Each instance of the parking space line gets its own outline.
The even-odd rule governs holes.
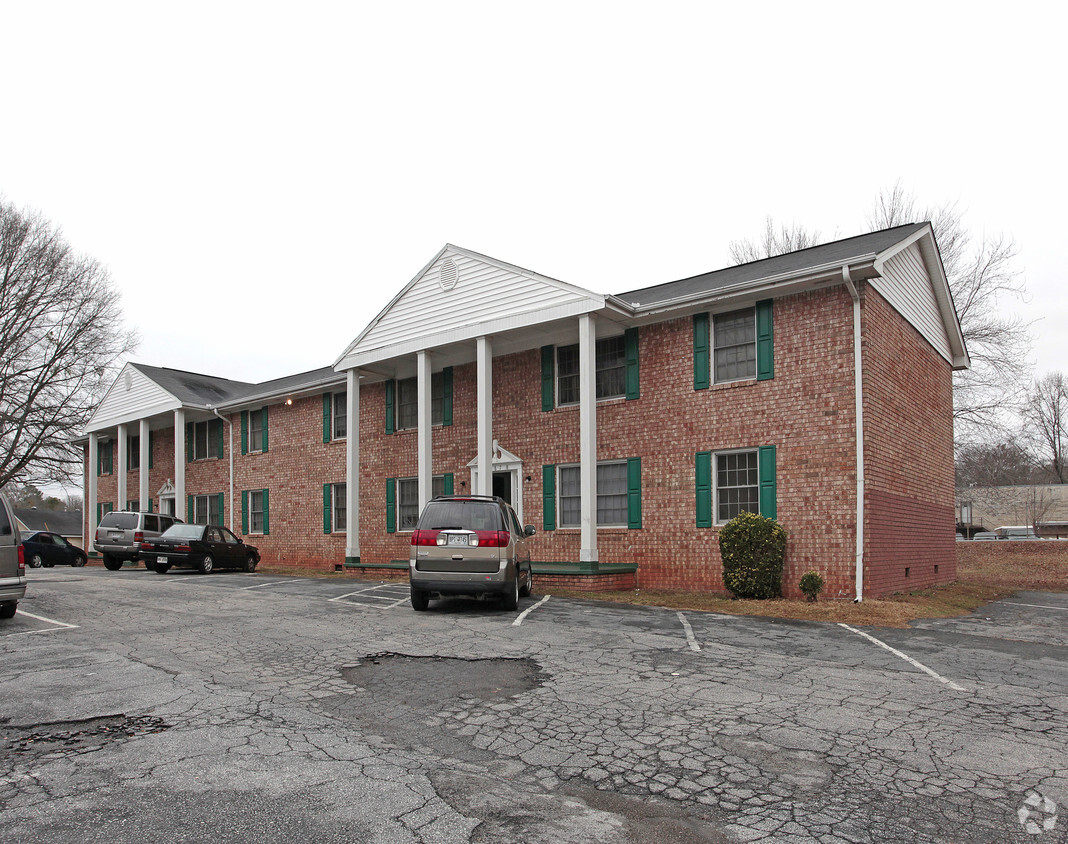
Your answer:
[[[1049,609],[1068,612],[1068,607],[1062,607],[1043,605],[1037,605],[1026,603],[1007,601],[1002,600],[997,603],[1002,604],[1007,604],[1019,606],[1023,606],[1033,608],[1038,608]]]
[[[79,625],[75,625],[59,621],[25,611],[17,609],[16,614],[37,620],[54,626],[50,629],[44,630],[25,631],[20,633],[14,633],[8,635],[27,635],[52,632],[73,629],[79,629]]]
[[[895,655],[901,658],[956,691],[967,691],[966,689],[945,678],[916,660],[863,631],[856,629],[845,623],[839,623],[840,626],[856,634],[865,638]]]
[[[548,601],[551,596],[550,595],[546,595],[538,602],[525,610],[512,622],[512,626],[520,626],[525,618],[534,610],[541,606]]]
[[[378,586],[374,586],[348,593],[328,599],[331,602],[341,601],[347,598],[358,595],[365,595],[366,593],[389,587]],[[377,598],[377,596],[370,595],[367,597]],[[387,598],[379,600],[389,600]]]
[[[684,629],[689,647],[692,651],[697,652],[701,650],[700,646],[697,642],[691,626],[682,611],[678,611],[677,615]]]
[[[302,578],[300,579],[275,581],[253,585],[248,587],[241,587],[239,591],[244,591],[278,585],[281,584],[285,584],[308,581],[311,578]]]

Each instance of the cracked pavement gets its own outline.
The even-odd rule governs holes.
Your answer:
[[[964,619],[920,622],[912,629],[866,631],[964,690],[959,691],[839,625],[767,620],[559,599],[522,601],[525,618],[476,601],[433,602],[428,613],[411,612],[403,585],[236,574],[171,576],[91,569],[33,572],[22,614],[0,625],[0,809],[7,841],[258,841],[295,837],[318,842],[955,842],[1068,842],[1068,596],[1025,593]]]

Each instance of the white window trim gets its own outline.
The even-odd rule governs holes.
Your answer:
[[[754,367],[754,374],[736,378],[720,380],[716,380],[716,371],[715,320],[716,316],[722,316],[743,311],[752,311],[754,323],[754,339],[752,344],[755,350],[757,345],[756,328],[756,309],[755,305],[748,308],[737,308],[727,311],[710,314],[709,325],[709,382],[713,385],[726,384],[756,380],[756,363]]]
[[[331,524],[331,533],[347,533],[347,527],[343,522],[340,527],[337,524],[337,511],[336,507],[337,497],[337,491],[339,486],[346,486],[346,512],[348,506],[347,487],[347,483],[335,483],[331,485],[331,508],[330,512]]]
[[[263,436],[262,438],[263,428],[260,423],[260,448],[253,448],[252,444],[253,430],[253,419],[257,417],[262,424],[262,409],[248,411],[248,453],[263,453],[262,444]]]
[[[561,348],[578,345],[575,343],[554,346],[554,354],[553,358],[554,366],[554,400],[556,408],[576,407],[580,406],[580,401],[568,402],[561,402],[559,394],[559,352]],[[596,402],[609,402],[626,398],[626,380],[624,376],[624,391],[617,394],[596,398]],[[624,336],[620,334],[597,338],[597,342]],[[594,382],[596,386],[596,344],[595,342],[594,357]],[[624,368],[626,365],[626,351],[624,347]]]
[[[346,414],[346,433],[339,435],[336,430],[336,423],[338,399],[339,396],[345,397],[347,402],[347,390],[340,392],[335,392],[331,394],[331,441],[338,441],[347,439],[347,431],[349,421]],[[338,533],[344,531],[334,531]]]
[[[757,481],[756,485],[758,509],[760,500],[760,464],[758,447],[748,448],[726,449],[712,452],[712,477],[713,499],[713,525],[719,527],[729,522],[719,520],[719,506],[718,457],[733,454],[751,453],[757,456]]]
[[[219,493],[213,494],[202,494],[193,496],[193,509],[194,523],[200,523],[196,517],[197,515],[198,502],[203,498],[205,502],[206,512],[207,517],[204,521],[205,524],[213,524],[217,525],[222,524],[222,519],[223,515],[221,512],[217,514],[219,518],[216,522],[211,520],[212,501],[217,502]]]
[[[556,491],[557,529],[570,530],[581,530],[581,524],[563,524],[562,519],[562,508],[561,503],[562,487],[560,470],[570,468],[581,468],[581,463],[569,463],[565,464],[557,464]],[[602,524],[595,525],[597,529],[628,529],[628,522],[624,521],[620,523]],[[598,461],[597,467],[612,465],[625,465],[629,462],[625,459],[613,459]],[[581,495],[579,500],[581,509]]]
[[[254,489],[248,491],[248,511],[249,535],[262,536],[267,536],[263,531],[262,520],[263,522],[263,489]],[[254,496],[258,494],[260,497],[261,503],[259,511],[261,515],[261,523],[259,531],[253,528],[253,516],[254,510],[253,506]]]

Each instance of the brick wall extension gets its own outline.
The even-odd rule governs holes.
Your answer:
[[[865,529],[865,594],[879,595],[948,582],[956,578],[952,404],[952,377],[950,364],[870,286],[866,286],[863,301],[866,524]]]

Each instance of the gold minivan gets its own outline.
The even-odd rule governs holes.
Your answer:
[[[16,612],[18,601],[25,596],[27,582],[24,555],[20,534],[13,513],[7,500],[0,494],[0,618],[12,618]]]
[[[519,596],[529,596],[532,590],[531,554],[528,539],[536,533],[533,525],[521,526],[513,509],[501,497],[473,496],[438,496],[426,504],[411,537],[409,567],[411,604],[416,611],[427,610],[430,598],[448,595],[499,595],[506,609],[517,609]]]

